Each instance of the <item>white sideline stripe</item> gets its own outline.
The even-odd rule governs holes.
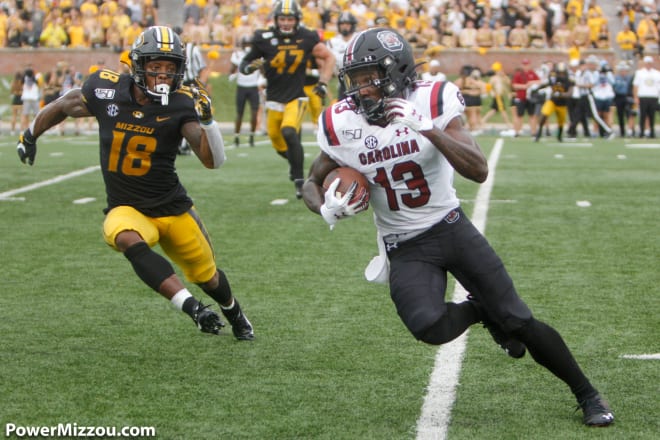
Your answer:
[[[0,200],[12,197],[12,196],[43,187],[51,185],[73,178],[99,170],[101,166],[97,165],[94,166],[75,171],[49,179],[12,190],[0,193]]]
[[[455,391],[458,383],[462,361],[466,346],[468,330],[451,342],[440,346],[435,358],[435,362],[420,416],[417,423],[417,440],[445,440],[448,427],[451,417],[451,411],[455,398]],[[503,139],[497,139],[488,161],[489,167],[489,175],[487,179],[480,187],[477,194],[474,211],[472,215],[472,221],[477,229],[484,233],[490,197],[494,183],[495,171],[503,145]],[[466,297],[467,293],[463,287],[457,282],[451,301],[463,301]]]
[[[626,359],[647,360],[660,360],[660,353],[655,353],[657,354],[651,354],[627,355],[623,355],[620,357]]]

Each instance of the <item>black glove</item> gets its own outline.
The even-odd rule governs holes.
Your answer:
[[[195,109],[201,124],[207,125],[213,123],[213,110],[211,100],[208,92],[200,81],[196,78],[195,84],[191,85],[191,88],[195,105]]]
[[[262,68],[264,62],[263,59],[256,59],[243,68],[243,72],[244,74],[248,74],[248,75]]]
[[[315,94],[322,98],[325,98],[327,94],[327,84],[324,82],[319,81],[314,88],[313,91]]]
[[[29,129],[26,129],[25,132],[20,135],[17,145],[17,152],[19,157],[22,162],[32,166],[34,163],[37,149],[36,148],[36,140]]]

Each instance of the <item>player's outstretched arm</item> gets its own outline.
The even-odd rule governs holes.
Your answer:
[[[326,154],[322,151],[314,160],[310,168],[309,175],[302,187],[303,200],[308,208],[313,212],[320,214],[320,210],[325,201],[325,191],[322,185],[327,174],[333,169],[338,167],[339,165]]]
[[[73,89],[58,99],[52,102],[41,109],[29,126],[20,136],[17,145],[17,152],[21,161],[29,165],[33,165],[36,157],[36,143],[39,136],[52,127],[62,122],[68,117],[78,118],[92,115],[88,109],[84,102],[82,93],[80,89]]]

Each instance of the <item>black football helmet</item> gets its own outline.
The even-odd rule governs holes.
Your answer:
[[[357,20],[355,16],[349,12],[345,11],[346,12],[342,12],[337,21],[338,32],[345,37],[349,36],[355,32],[357,24]],[[341,25],[346,24],[351,25],[348,29],[344,26]]]
[[[155,101],[159,101],[165,106],[168,102],[168,96],[180,87],[183,80],[186,64],[186,57],[185,50],[180,38],[171,28],[163,26],[154,26],[148,28],[141,33],[135,41],[129,54],[131,69],[131,74],[137,86]],[[174,62],[177,67],[175,73],[170,75],[174,79],[171,87],[164,84],[157,85],[154,91],[147,88],[145,67],[148,61],[165,60]]]
[[[272,14],[275,23],[274,26],[277,33],[282,36],[291,36],[297,33],[302,17],[302,11],[298,3],[294,0],[279,0],[275,3]],[[281,16],[291,16],[296,18],[296,24],[292,31],[284,31],[280,29],[277,23],[277,17]]]
[[[390,28],[371,28],[356,34],[348,44],[343,59],[343,66],[340,70],[339,77],[346,89],[346,96],[354,102],[358,113],[364,113],[370,122],[379,121],[384,115],[384,98],[404,96],[413,83],[417,79],[416,66],[411,46],[400,34]],[[366,70],[377,70],[380,78],[373,81],[368,86],[375,86],[381,90],[383,97],[377,101],[362,99],[359,92],[364,85],[355,84],[353,77],[355,73]]]

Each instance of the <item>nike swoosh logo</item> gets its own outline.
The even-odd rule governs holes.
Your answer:
[[[162,122],[167,120],[171,118],[170,116],[163,117],[159,116],[156,117],[156,122]]]

